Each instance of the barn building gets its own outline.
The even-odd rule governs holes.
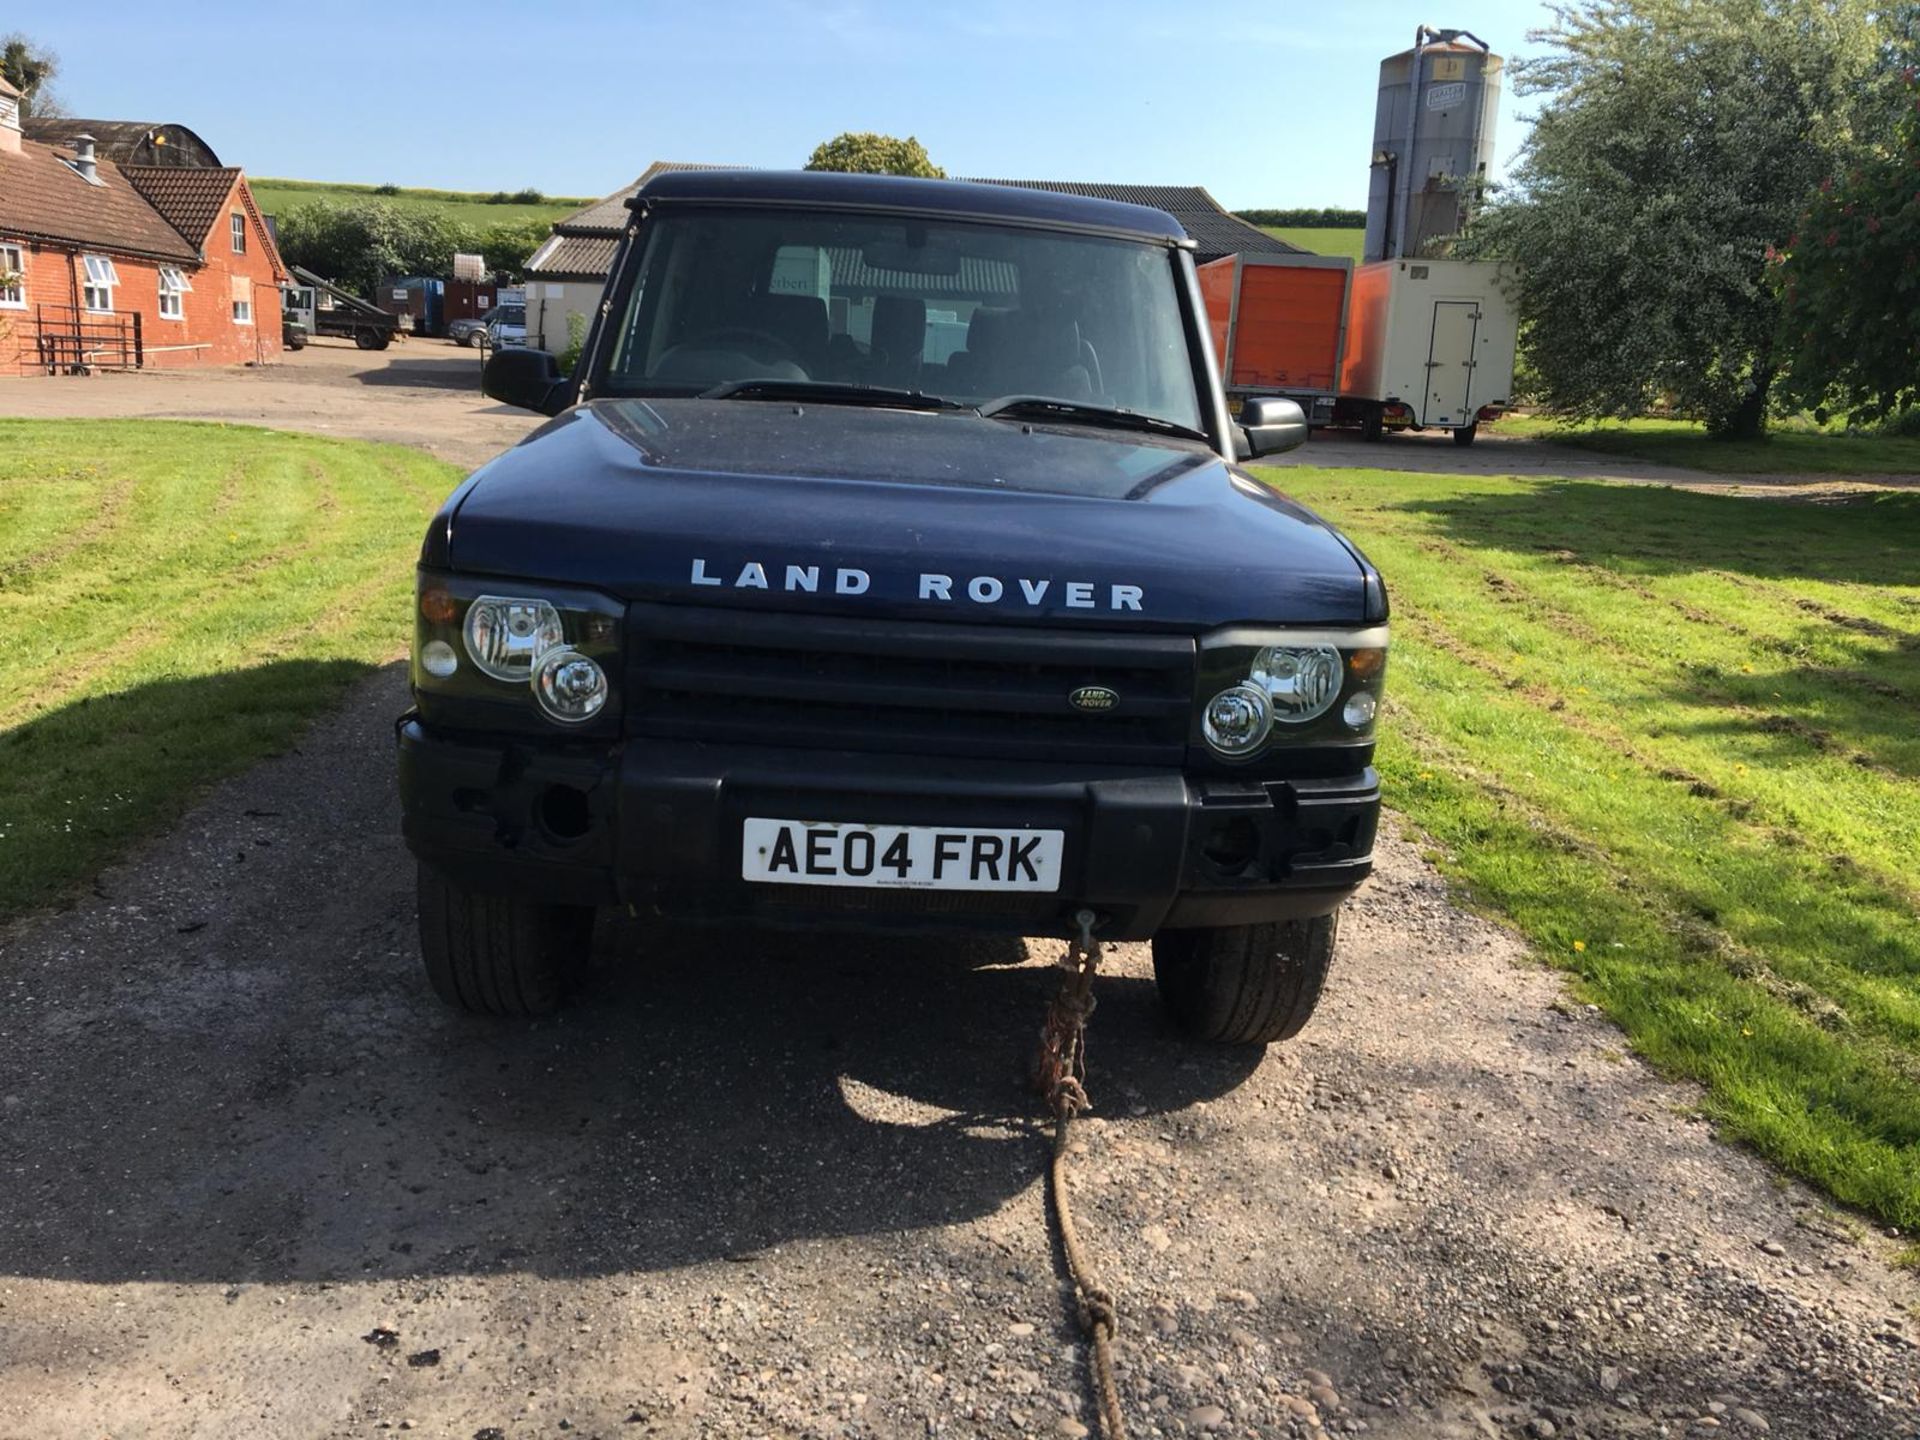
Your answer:
[[[287,273],[240,169],[220,166],[211,148],[185,127],[101,121],[29,121],[23,131],[18,92],[0,79],[0,375],[236,363],[270,359],[281,352],[279,288]],[[95,127],[111,137],[104,154]]]

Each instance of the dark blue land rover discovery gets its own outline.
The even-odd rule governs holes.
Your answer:
[[[421,945],[434,988],[455,1006],[520,1014],[556,1004],[601,908],[738,922],[1068,934],[1084,908],[1103,939],[1150,939],[1163,1000],[1185,1031],[1208,1040],[1259,1044],[1292,1035],[1312,1013],[1333,949],[1338,907],[1369,872],[1380,799],[1371,755],[1387,650],[1387,598],[1377,572],[1344,537],[1234,464],[1299,444],[1307,429],[1290,401],[1256,401],[1229,419],[1184,232],[1161,211],[1016,188],[845,175],[697,171],[660,176],[640,191],[576,373],[536,350],[499,351],[485,371],[489,395],[557,418],[462,484],[431,523],[420,560],[411,675],[415,706],[397,726],[406,838],[418,859]]]

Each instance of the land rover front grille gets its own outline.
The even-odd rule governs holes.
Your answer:
[[[951,756],[1060,760],[1175,767],[1182,761],[1190,723],[1196,651],[1192,639],[1084,629],[947,624],[639,604],[630,607],[626,710],[629,733],[640,736],[779,746]],[[1112,693],[1110,709],[1079,710],[1070,697],[1089,686]]]

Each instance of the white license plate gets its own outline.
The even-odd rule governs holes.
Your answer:
[[[974,891],[1058,891],[1064,842],[1064,831],[901,826],[749,818],[744,822],[742,876],[748,881],[805,885]]]

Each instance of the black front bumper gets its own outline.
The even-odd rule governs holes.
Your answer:
[[[747,917],[777,923],[1067,934],[1076,909],[1093,908],[1107,939],[1141,939],[1162,928],[1223,926],[1330,912],[1369,874],[1379,806],[1378,776],[1371,769],[1332,779],[1249,781],[1193,778],[1174,772],[642,740],[577,746],[434,731],[409,714],[397,724],[405,840],[417,856],[464,884],[565,904],[612,905],[696,918]],[[935,826],[1058,828],[1066,833],[1061,889],[1051,894],[763,885],[742,880],[742,823],[749,815],[817,821]]]

